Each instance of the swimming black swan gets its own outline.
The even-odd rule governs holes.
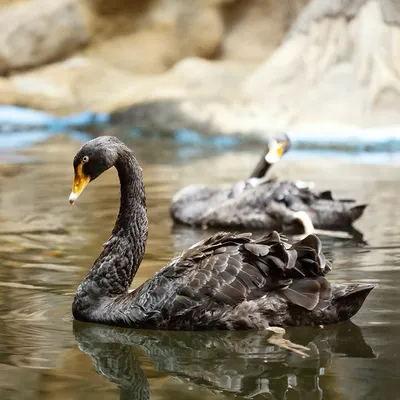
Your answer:
[[[268,148],[247,180],[240,181],[232,186],[225,189],[215,189],[199,184],[195,184],[187,186],[177,192],[171,202],[170,213],[173,220],[178,223],[206,228],[243,228],[275,230],[287,233],[312,233],[314,229],[354,231],[352,225],[363,213],[366,205],[355,205],[355,200],[334,200],[330,191],[315,193],[303,182],[279,181],[265,176],[270,167],[279,160],[291,148],[291,143],[287,135],[281,133],[271,141]]]
[[[134,291],[128,291],[145,253],[148,229],[145,201],[145,192],[141,169],[132,151],[115,137],[102,136],[87,142],[78,152],[74,159],[75,178],[69,200],[72,205],[89,182],[95,179],[110,167],[115,166],[119,175],[121,190],[120,212],[110,238],[104,245],[104,249],[77,290],[72,307],[74,318],[84,321],[136,328],[183,330],[208,330],[217,329],[232,330],[253,328],[273,331],[274,326],[317,325],[335,323],[349,319],[359,310],[365,299],[374,286],[369,284],[343,284],[329,283],[324,275],[331,269],[322,252],[320,240],[313,234],[290,246],[276,231],[255,240],[250,239],[250,234],[234,234],[222,232],[193,245]]]

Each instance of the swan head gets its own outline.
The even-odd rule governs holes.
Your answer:
[[[110,168],[115,165],[120,153],[121,148],[128,148],[118,139],[111,136],[101,136],[87,142],[87,143],[82,146],[75,156],[73,161],[74,173],[74,179],[71,193],[69,197],[70,204],[73,205],[88,184]]]
[[[270,142],[268,146],[268,150],[265,156],[265,161],[269,164],[273,164],[279,161],[282,156],[289,150],[291,146],[291,142],[289,138],[285,133],[281,133],[273,138]]]

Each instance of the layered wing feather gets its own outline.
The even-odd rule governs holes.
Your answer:
[[[255,240],[251,240],[249,234],[234,235],[227,233],[217,234],[187,250],[175,263],[164,270],[164,276],[184,282],[183,286],[178,289],[178,296],[171,306],[176,312],[190,303],[197,302],[215,303],[234,307],[243,302],[260,299],[269,292],[275,291],[288,301],[308,309],[316,307],[329,289],[329,285],[323,276],[330,270],[330,263],[326,261],[321,251],[321,244],[318,238],[312,235],[292,245],[287,244],[278,233],[274,232]]]
[[[332,268],[322,253],[320,240],[314,235],[310,235],[300,241],[290,245],[278,233],[274,232],[255,240],[250,239],[250,234],[240,234],[220,233],[194,245],[129,295],[117,300],[120,313],[115,323],[144,328],[169,329],[243,329],[256,328],[263,329],[269,326],[310,325],[338,322],[348,319],[358,311],[373,285],[354,285],[330,284],[324,276]]]

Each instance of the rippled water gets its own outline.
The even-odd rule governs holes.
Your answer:
[[[400,165],[398,157],[374,158],[372,163],[365,157],[306,156],[302,153],[293,153],[272,170],[279,177],[314,181],[319,190],[332,188],[337,196],[352,197],[371,204],[356,227],[365,234],[363,241],[323,238],[325,249],[334,261],[334,268],[330,276],[331,280],[379,283],[352,322],[323,328],[299,328],[287,330],[291,340],[311,347],[311,358],[304,359],[269,345],[261,333],[247,332],[190,333],[134,331],[73,322],[70,310],[74,292],[109,236],[118,209],[118,185],[116,171],[110,170],[88,188],[73,208],[67,202],[72,182],[72,159],[86,135],[61,136],[48,137],[44,142],[24,141],[24,147],[4,146],[0,153],[0,399],[204,399],[243,398],[268,399],[398,399],[398,379],[400,375],[400,329],[398,283],[400,276],[400,209],[398,203]],[[178,146],[171,140],[124,138],[137,154],[143,167],[147,192],[150,229],[146,257],[133,285],[140,284],[168,261],[175,253],[210,233],[174,227],[168,216],[169,201],[174,192],[188,183],[228,184],[247,175],[258,158],[260,147],[256,144],[238,145],[235,152],[222,152],[220,147],[201,143]]]

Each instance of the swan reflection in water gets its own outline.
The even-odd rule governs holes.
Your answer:
[[[310,348],[310,357],[302,358],[270,344],[262,332],[249,331],[185,332],[157,331],[142,331],[90,324],[74,321],[74,332],[79,349],[90,356],[97,372],[117,385],[120,390],[120,399],[150,400],[150,388],[149,383],[142,369],[138,354],[145,354],[152,363],[155,370],[169,375],[193,387],[205,388],[228,395],[250,398],[283,399],[292,398],[314,400],[323,398],[331,388],[321,388],[319,378],[334,356],[368,358],[375,357],[373,350],[364,340],[360,328],[350,321],[322,328],[294,328],[287,331],[287,337],[295,343],[300,343]]]

